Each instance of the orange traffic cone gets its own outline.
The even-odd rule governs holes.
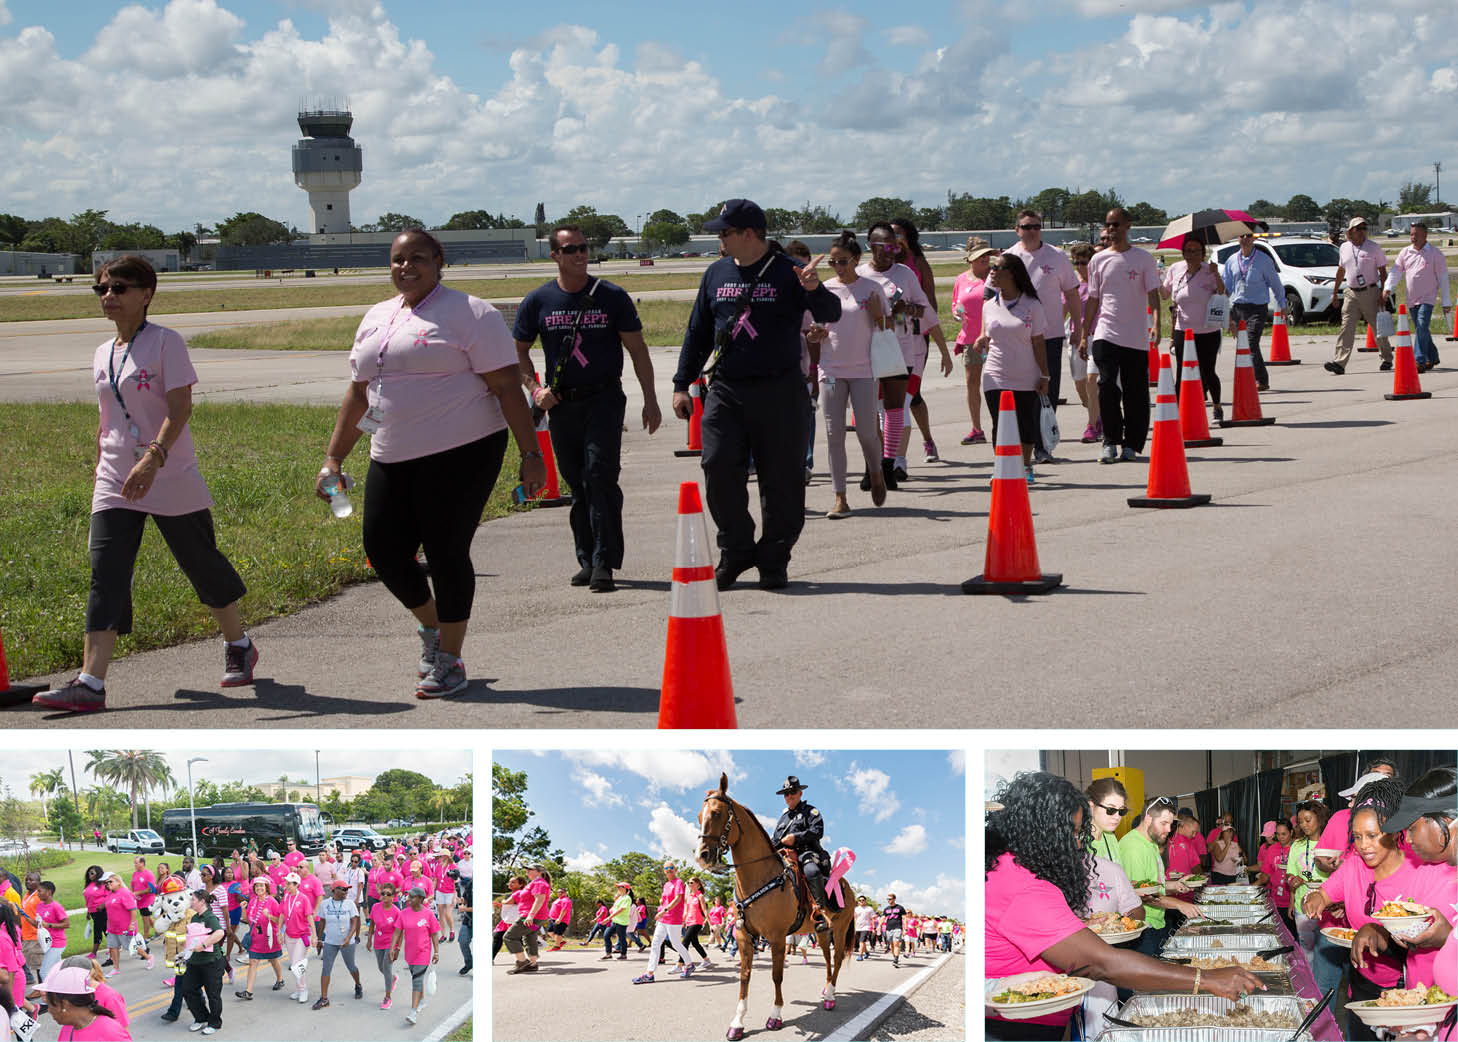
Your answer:
[[[1365,345],[1357,349],[1360,353],[1375,352],[1378,350],[1375,340],[1374,327],[1367,323]]]
[[[1422,391],[1414,357],[1413,342],[1406,305],[1399,306],[1394,344],[1395,365],[1394,370],[1394,392],[1383,396],[1387,400],[1410,400],[1430,398],[1431,392]]]
[[[44,685],[16,684],[11,686],[3,645],[3,635],[0,635],[0,707],[10,707],[30,704],[33,696],[47,689]]]
[[[1220,427],[1238,427],[1268,425],[1276,423],[1275,418],[1262,416],[1259,394],[1254,374],[1245,321],[1241,320],[1236,337],[1237,350],[1235,366],[1232,419],[1221,420]]]
[[[709,536],[697,482],[684,482],[680,484],[677,534],[658,728],[737,728],[733,692]]]
[[[1044,574],[1040,570],[1027,487],[1027,480],[1021,457],[1021,446],[1013,393],[1004,389],[1000,398],[984,573],[961,583],[963,593],[1018,595],[1045,593],[1062,584],[1062,573]]]
[[[1150,469],[1146,496],[1128,498],[1130,507],[1185,508],[1207,504],[1213,499],[1209,494],[1191,494],[1187,466],[1170,362],[1167,356],[1161,359],[1160,381],[1156,399]]]
[[[704,409],[703,399],[706,389],[705,381],[701,379],[689,386],[689,391],[692,401],[692,410],[688,423],[687,448],[673,451],[676,457],[702,457],[702,417]]]
[[[1178,408],[1184,447],[1207,447],[1223,445],[1223,438],[1211,436],[1205,411],[1203,382],[1200,373],[1193,331],[1186,329],[1184,338],[1181,380],[1178,398]]]
[[[1160,357],[1161,353],[1156,347],[1156,332],[1159,321],[1152,308],[1147,307],[1147,324],[1149,331],[1148,346],[1149,363],[1148,384],[1152,387],[1158,385],[1159,377]]]
[[[571,499],[560,494],[559,482],[554,453],[548,426],[548,415],[544,411],[535,428],[539,447],[542,454],[546,472],[546,482],[542,491],[532,502],[544,507],[570,505]],[[540,383],[540,375],[536,373],[536,378]]]
[[[1284,366],[1301,364],[1301,360],[1291,358],[1288,332],[1284,312],[1278,311],[1274,316],[1270,346],[1270,352],[1266,362],[1268,366]]]

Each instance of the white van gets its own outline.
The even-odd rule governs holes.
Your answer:
[[[1339,313],[1339,304],[1333,306],[1333,288],[1339,262],[1338,248],[1323,238],[1270,236],[1256,238],[1255,249],[1265,251],[1273,260],[1285,291],[1288,319],[1293,324],[1300,322],[1305,316],[1316,317],[1331,309],[1334,316]],[[1213,259],[1223,268],[1226,259],[1239,249],[1238,243],[1229,243],[1216,248]]]

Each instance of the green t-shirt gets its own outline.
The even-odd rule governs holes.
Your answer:
[[[214,951],[205,951],[200,948],[194,950],[189,956],[187,961],[189,965],[200,965],[210,964],[219,960],[223,957],[221,940],[214,947]],[[222,929],[219,920],[210,908],[200,915],[195,914],[192,918],[192,922],[201,922],[207,929],[209,934]]]
[[[1317,886],[1327,878],[1327,873],[1315,864],[1315,853],[1319,840],[1303,838],[1292,841],[1285,868],[1286,873],[1311,881],[1304,883],[1296,888],[1292,896],[1291,911],[1293,915],[1300,911],[1302,902],[1313,886]]]
[[[627,894],[619,895],[610,910],[610,920],[614,925],[628,926],[632,903]]]
[[[1113,833],[1105,832],[1096,839],[1092,840],[1088,848],[1095,856],[1103,858],[1124,867],[1123,862],[1120,841]]]
[[[1157,845],[1136,829],[1132,829],[1119,840],[1121,863],[1131,881],[1156,880],[1163,883],[1165,879],[1164,867]],[[1165,909],[1145,903],[1145,921],[1152,929],[1162,929],[1165,924]]]

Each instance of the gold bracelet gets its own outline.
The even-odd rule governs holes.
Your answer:
[[[1198,994],[1201,981],[1202,971],[1200,968],[1196,968],[1194,986],[1192,992],[1192,996]]]

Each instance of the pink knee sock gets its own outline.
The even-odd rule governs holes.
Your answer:
[[[889,459],[895,459],[898,454],[905,422],[905,407],[884,409],[883,438],[883,457]]]

